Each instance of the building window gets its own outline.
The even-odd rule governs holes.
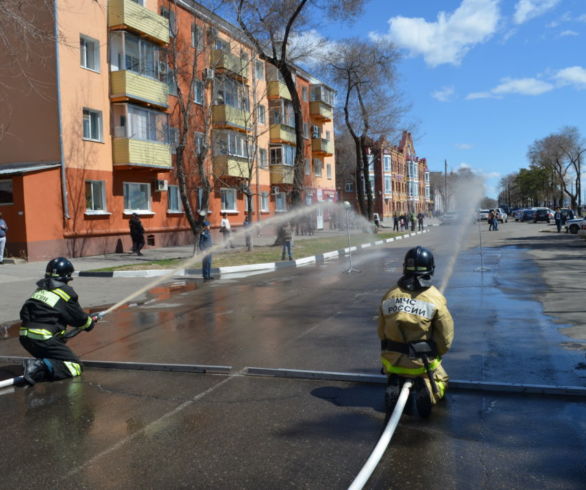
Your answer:
[[[194,146],[195,154],[198,155],[202,155],[205,151],[205,134],[200,132],[196,132],[194,136]]]
[[[135,139],[160,143],[167,144],[169,136],[168,123],[168,114],[129,104],[124,112],[125,106],[121,104],[119,105],[113,105],[115,126],[114,131],[115,137]]]
[[[249,209],[248,202],[249,202],[248,197],[245,193],[243,198],[244,202],[244,208],[246,213],[248,213]],[[254,212],[254,196],[252,196],[251,203],[251,208],[250,210]]]
[[[248,149],[247,138],[245,134],[236,131],[224,130],[216,130],[214,133],[214,155],[227,155],[244,158],[248,158]]]
[[[99,42],[96,40],[82,35],[80,38],[80,63],[82,67],[95,71],[99,71]]]
[[[260,151],[259,152],[260,168],[267,168],[268,164],[267,154],[267,150],[262,148],[258,150]]]
[[[204,84],[202,80],[194,80],[194,102],[198,104],[203,105],[204,99]]]
[[[287,145],[282,145],[280,146],[271,146],[270,151],[270,164],[273,165],[278,164],[292,166],[294,165],[295,155],[295,147]]]
[[[123,190],[124,194],[124,207],[126,213],[136,211],[150,211],[150,195],[151,187],[149,183],[136,183],[124,182]]]
[[[391,156],[389,155],[384,155],[383,158],[384,171],[389,172],[391,171]]]
[[[160,15],[165,18],[168,19],[169,23],[169,33],[170,37],[174,37],[176,34],[177,30],[175,12],[165,7],[162,7],[160,11]]]
[[[88,140],[100,142],[102,141],[102,113],[99,111],[83,108],[83,139]]]
[[[239,109],[247,111],[249,110],[249,100],[247,94],[247,88],[241,83],[228,77],[222,77],[218,76],[214,85],[214,105],[227,105]]]
[[[391,194],[392,192],[392,185],[391,176],[387,175],[385,175],[384,178],[384,193],[387,194]]]
[[[315,176],[320,177],[322,176],[322,161],[318,159],[313,159],[314,173]]]
[[[311,170],[310,159],[306,158],[305,161],[305,175],[311,175]]]
[[[177,84],[176,77],[175,73],[167,67],[166,81],[168,89],[169,95],[172,95],[177,96],[178,90]]]
[[[269,212],[269,196],[268,192],[261,192],[260,195],[261,211],[264,212]]]
[[[302,87],[302,97],[303,101],[307,101],[308,99],[308,91],[307,87]]]
[[[326,173],[327,179],[332,179],[332,177],[331,164],[327,164],[326,167]]]
[[[175,185],[168,185],[168,212],[174,212],[178,213],[183,211],[182,204],[180,196],[179,187]]]
[[[309,138],[309,127],[308,123],[304,122],[303,125],[303,134],[304,138]]]
[[[203,44],[203,39],[201,31],[199,27],[194,23],[192,23],[191,32],[191,46],[197,50],[202,50]]]
[[[85,182],[86,204],[86,211],[106,211],[105,200],[105,188],[104,181],[97,181],[89,180]]]
[[[4,180],[0,180],[0,205],[4,204],[14,204],[13,195],[13,183],[11,179],[6,179]]]
[[[109,58],[111,71],[127,70],[148,77],[158,80],[163,80],[168,67],[163,62],[159,46],[149,41],[131,33],[123,31],[115,31],[110,33],[109,38]]]
[[[264,64],[261,60],[256,60],[255,63],[255,75],[257,80],[265,79],[264,78]]]
[[[176,150],[179,143],[179,132],[178,128],[173,127],[169,127],[169,143],[171,148],[171,152],[172,154],[176,154]]]
[[[354,192],[354,186],[353,182],[348,182],[344,184],[346,185],[345,186],[344,191],[347,192]]]
[[[276,212],[285,212],[287,211],[286,198],[286,193],[282,192],[278,192],[280,193],[275,194]]]
[[[221,212],[230,211],[237,211],[236,202],[236,189],[224,188],[220,190],[221,194]]]
[[[133,2],[138,4],[142,6],[144,6],[144,1],[146,0],[132,0]]]
[[[258,118],[259,124],[266,124],[266,110],[264,105],[259,105],[258,108]]]

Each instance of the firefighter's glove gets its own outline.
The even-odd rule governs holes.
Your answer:
[[[93,315],[89,318],[91,318],[91,322],[89,326],[85,328],[86,333],[87,332],[90,332],[98,321],[99,320],[99,316],[95,315]]]

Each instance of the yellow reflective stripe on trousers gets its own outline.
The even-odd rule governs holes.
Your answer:
[[[439,396],[438,396],[440,399],[444,397],[446,389],[446,384],[445,382],[436,380],[436,384],[438,388],[439,392]]]
[[[82,371],[80,364],[74,362],[68,361],[63,361],[63,363],[68,369],[72,377],[80,376]]]
[[[381,361],[387,373],[398,374],[403,374],[407,375],[418,376],[426,373],[425,367],[415,368],[408,368],[397,366],[392,365],[388,360],[381,356]],[[441,362],[441,358],[436,358],[430,362],[430,369],[433,370],[440,366]]]
[[[59,288],[55,289],[53,289],[52,292],[56,294],[62,298],[63,300],[67,302],[68,301],[71,299],[71,296],[61,289]]]
[[[29,329],[25,328],[21,328],[19,332],[20,336],[28,337],[32,339],[39,340],[47,340],[53,337],[54,334],[50,331],[45,329],[35,329],[33,328]]]
[[[92,319],[91,316],[88,316],[88,318],[85,324],[81,327],[79,328],[84,329],[85,329],[89,327],[92,323]]]

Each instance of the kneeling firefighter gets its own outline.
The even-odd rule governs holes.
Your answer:
[[[82,375],[82,365],[79,359],[66,344],[66,330],[69,325],[88,332],[92,330],[99,317],[91,316],[82,310],[76,292],[67,284],[72,280],[73,264],[66,258],[60,257],[52,260],[47,264],[45,277],[37,282],[37,289],[21,308],[20,315],[22,323],[20,330],[20,343],[36,360],[24,360],[24,380],[33,386],[37,381],[56,380]]]
[[[405,378],[414,378],[415,403],[421,417],[429,416],[433,404],[443,397],[447,386],[448,377],[441,365],[441,357],[450,349],[454,335],[454,323],[443,294],[430,283],[435,268],[433,254],[425,248],[418,246],[408,251],[405,256],[403,267],[403,276],[399,279],[397,287],[390,290],[382,298],[378,321],[378,335],[381,341],[381,359],[384,371],[388,378],[385,400],[387,405],[387,416],[392,411],[400,393],[402,382]]]

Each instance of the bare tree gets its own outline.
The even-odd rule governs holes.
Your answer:
[[[303,121],[301,102],[297,92],[289,52],[289,44],[293,36],[311,27],[311,19],[321,18],[325,15],[340,19],[350,18],[360,11],[364,0],[231,0],[236,12],[237,21],[246,36],[255,48],[259,57],[275,66],[280,74],[290,94],[294,112],[295,122],[296,146],[293,188],[291,198],[293,206],[301,202],[304,177],[304,154]]]

